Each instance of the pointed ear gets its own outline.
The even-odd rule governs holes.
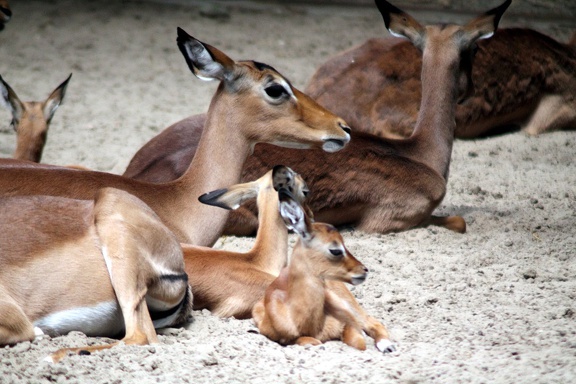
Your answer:
[[[279,198],[279,207],[280,213],[288,229],[292,230],[300,236],[304,240],[311,238],[310,229],[311,224],[302,207],[288,190],[284,188],[280,188],[278,192]]]
[[[256,198],[259,190],[259,184],[256,182],[248,182],[250,183],[237,184],[225,189],[221,189],[209,192],[200,196],[199,201],[205,204],[215,206],[226,209],[236,209],[241,205],[248,200]]]
[[[414,45],[420,49],[423,49],[424,44],[425,28],[410,15],[385,0],[374,0],[384,20],[385,26],[393,36],[409,38]]]
[[[67,79],[58,86],[50,95],[44,103],[44,107],[43,109],[44,115],[47,121],[51,120],[57,108],[62,104],[65,94],[68,83],[70,81],[72,74],[70,74]]]
[[[16,94],[10,86],[0,77],[0,105],[5,106],[12,114],[13,118],[12,125],[15,130],[21,118],[24,108],[22,103]]]
[[[467,40],[463,44],[469,44],[479,39],[484,39],[492,36],[498,27],[499,22],[503,14],[510,5],[512,0],[507,0],[502,4],[467,23],[463,30],[466,32]]]
[[[282,165],[276,165],[273,169],[272,175],[273,187],[277,192],[280,188],[284,188],[294,193],[293,189],[295,184],[295,177],[296,173],[290,168]]]
[[[211,80],[225,80],[231,76],[235,65],[235,62],[219,50],[207,44],[201,42],[188,34],[180,28],[177,28],[177,44],[193,74],[200,79],[208,81]]]

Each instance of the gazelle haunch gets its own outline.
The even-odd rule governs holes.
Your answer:
[[[8,22],[11,18],[12,17],[12,13],[11,11],[7,0],[0,0],[0,30],[1,32],[4,28],[4,24]]]
[[[497,30],[492,38],[479,41],[472,74],[475,91],[466,101],[457,105],[455,137],[460,138],[472,138],[498,133],[518,127],[528,134],[533,135],[564,128],[576,129],[576,100],[573,93],[576,88],[576,39],[565,45],[534,30],[518,28]],[[347,121],[355,131],[367,132],[384,137],[409,137],[414,128],[422,95],[420,81],[422,58],[418,49],[402,38],[373,38],[330,59],[316,70],[305,91],[322,105],[337,113]],[[351,94],[355,102],[348,102]]]
[[[68,83],[72,75],[70,73],[69,77],[56,88],[44,102],[22,102],[10,86],[0,77],[0,93],[2,96],[0,103],[8,108],[12,114],[12,120],[11,124],[15,131],[17,136],[17,143],[15,152],[13,157],[16,159],[40,162],[47,136],[49,126],[52,118],[57,108],[62,104]]]
[[[288,253],[288,232],[279,211],[278,188],[288,188],[301,203],[309,190],[301,177],[285,166],[277,166],[256,181],[236,185],[202,195],[199,200],[204,203],[227,209],[235,209],[240,205],[256,197],[258,210],[259,228],[253,247],[247,253],[242,253],[182,244],[185,266],[194,294],[194,309],[208,309],[215,315],[222,317],[250,318],[253,306],[263,296],[265,290],[286,264]]]
[[[369,335],[375,338],[377,348],[385,352],[390,352],[395,350],[383,325],[365,315],[343,283],[360,284],[365,280],[368,270],[346,248],[342,237],[334,226],[323,223],[312,223],[300,205],[286,189],[279,189],[282,214],[288,227],[294,230],[299,236],[289,263],[267,289],[263,298],[255,304],[252,315],[260,333],[281,344],[311,344],[316,345],[329,340],[340,339],[349,345],[362,350],[366,348],[364,337],[361,331],[366,330]]]
[[[410,138],[401,140],[392,140],[353,131],[351,143],[343,150],[328,156],[317,150],[302,152],[261,144],[255,147],[254,155],[247,159],[242,176],[243,180],[253,180],[277,163],[285,164],[304,176],[313,193],[307,201],[317,220],[337,225],[352,224],[365,231],[384,233],[432,224],[443,226],[458,232],[466,232],[465,220],[459,216],[440,217],[431,215],[445,196],[455,128],[455,108],[457,100],[471,94],[470,73],[476,41],[493,34],[504,11],[509,5],[509,1],[462,26],[452,24],[422,26],[409,15],[384,1],[377,1],[387,28],[395,34],[406,36],[423,52],[422,67],[422,99],[417,122]],[[136,156],[155,165],[146,169],[129,166],[124,175],[145,179],[162,180],[162,175],[155,170],[171,168],[173,172],[163,177],[181,174],[188,166],[195,150],[192,141],[177,141],[183,137],[194,137],[193,132],[201,132],[203,118],[199,116],[187,119],[163,132],[141,149]],[[238,216],[232,211],[225,233],[240,234],[254,233],[258,227],[254,212]],[[159,144],[172,146],[179,154],[178,160],[166,159],[168,153]]]
[[[254,61],[234,61],[219,50],[192,37],[179,28],[177,43],[191,71],[198,77],[205,80],[218,80],[220,84],[211,102],[198,148],[187,172],[177,180],[162,184],[147,183],[108,173],[73,170],[64,168],[50,169],[12,166],[9,159],[0,160],[0,195],[49,195],[91,200],[96,190],[105,187],[112,187],[124,190],[140,198],[154,210],[162,220],[176,235],[179,241],[196,245],[211,246],[219,237],[228,212],[199,203],[195,197],[207,191],[213,190],[239,182],[243,164],[256,143],[263,142],[303,149],[318,148],[331,152],[340,150],[348,143],[350,130],[342,120],[293,87],[288,80],[270,66]]]
[[[192,307],[192,295],[184,268],[181,248],[175,237],[152,210],[137,198],[121,190],[106,188],[99,191],[92,201],[46,196],[0,197],[0,231],[3,239],[0,243],[0,346],[33,339],[42,333],[54,336],[65,334],[71,331],[80,331],[90,336],[116,336],[125,333],[122,343],[139,345],[157,342],[155,328],[171,326],[185,321]],[[50,361],[57,362],[69,353],[79,354],[110,348],[118,343],[106,345],[62,349],[51,355]]]

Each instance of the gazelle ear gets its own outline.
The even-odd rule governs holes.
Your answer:
[[[215,206],[230,210],[236,209],[241,205],[248,200],[256,198],[259,190],[259,186],[257,182],[251,182],[247,183],[237,184],[225,189],[219,189],[202,195],[197,199],[204,204]]]
[[[393,36],[400,37],[404,37],[409,39],[417,47],[422,50],[424,45],[425,33],[425,29],[418,21],[408,14],[385,0],[374,0],[377,6],[382,15],[386,27]]]
[[[278,192],[279,198],[279,207],[280,213],[288,229],[292,230],[300,236],[304,240],[311,238],[310,229],[311,224],[302,207],[288,190],[284,188],[280,188]]]
[[[51,120],[57,108],[62,104],[65,94],[68,83],[70,81],[72,74],[70,74],[67,79],[58,86],[50,95],[44,103],[44,107],[43,109],[44,115],[47,121]]]
[[[193,74],[200,79],[208,81],[211,80],[218,80],[222,81],[228,79],[234,68],[235,62],[226,55],[217,49],[207,44],[201,42],[188,34],[180,28],[177,28],[177,44]]]
[[[21,118],[24,108],[22,103],[16,94],[10,86],[0,77],[0,104],[7,108],[11,112],[13,117],[12,124],[15,130]]]
[[[503,14],[510,5],[512,0],[506,0],[502,5],[490,10],[466,24],[464,31],[466,32],[467,40],[463,44],[469,44],[474,41],[491,37],[498,27],[499,22]]]
[[[295,183],[295,178],[296,174],[293,170],[288,167],[281,165],[276,165],[273,169],[272,176],[273,184],[273,188],[277,191],[283,187],[291,192],[295,192],[293,190]]]

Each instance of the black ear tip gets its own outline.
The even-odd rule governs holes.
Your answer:
[[[222,195],[227,192],[227,189],[219,189],[204,194],[198,197],[198,200],[202,203],[208,205],[216,206],[221,207],[226,209],[230,209],[230,207],[224,205],[217,200]]]
[[[187,40],[192,39],[192,36],[190,35],[180,27],[177,27],[177,41],[180,42],[184,40]]]

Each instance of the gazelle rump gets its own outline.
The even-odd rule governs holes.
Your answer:
[[[520,28],[509,28],[497,30],[492,38],[479,41],[472,72],[475,91],[467,100],[457,105],[455,137],[460,138],[472,138],[498,133],[518,126],[526,133],[533,135],[564,128],[576,129],[576,101],[574,97],[576,86],[576,41],[565,45],[537,31]],[[418,49],[404,39],[393,38],[374,38],[335,56],[320,66],[310,80],[305,91],[322,105],[340,115],[357,131],[367,132],[384,137],[402,138],[410,136],[415,125],[422,94],[421,77],[422,58]],[[354,103],[349,102],[350,97],[354,99]]]
[[[343,283],[361,284],[365,279],[369,270],[348,251],[339,232],[331,225],[323,223],[313,223],[303,209],[288,190],[281,188],[279,194],[284,219],[288,227],[298,234],[299,239],[295,245],[289,263],[265,291],[265,295],[254,306],[252,314],[260,333],[281,344],[311,344],[316,345],[329,340],[340,339],[349,345],[362,350],[366,348],[363,330],[374,338],[378,349],[385,352],[395,351],[395,347],[390,341],[386,328],[374,319],[366,315]]]
[[[201,196],[200,200],[204,203],[227,209],[234,209],[247,201],[257,199],[259,230],[253,246],[248,252],[243,253],[182,244],[185,266],[194,294],[194,309],[208,309],[215,315],[222,317],[250,318],[253,305],[264,295],[264,291],[286,264],[288,255],[288,232],[279,211],[278,188],[286,188],[292,191],[299,201],[303,201],[308,191],[307,185],[300,176],[285,166],[277,166],[255,181],[231,186],[227,188],[211,192]]]
[[[7,0],[0,0],[0,30],[1,32],[4,28],[4,24],[5,24],[11,19],[12,15],[12,13]]]
[[[175,237],[152,210],[137,198],[121,190],[106,188],[99,191],[92,201],[48,196],[21,196],[0,198],[0,231],[3,239],[0,243],[0,346],[34,339],[38,334],[62,335],[74,330],[83,332],[90,336],[117,336],[124,333],[123,344],[141,344],[158,342],[154,327],[166,327],[184,322],[192,309],[192,296],[184,268],[181,249]],[[57,362],[69,353],[83,353],[110,348],[119,343],[105,345],[62,349],[50,355],[50,361]]]
[[[316,150],[301,152],[260,144],[255,147],[254,154],[247,159],[242,176],[242,180],[253,180],[277,163],[285,164],[304,176],[312,192],[307,202],[318,220],[336,225],[353,224],[364,231],[385,233],[433,224],[446,227],[457,232],[466,232],[465,220],[459,216],[439,217],[431,214],[445,196],[454,135],[456,102],[471,94],[470,75],[476,41],[493,34],[503,13],[509,5],[509,1],[462,26],[452,24],[422,26],[410,16],[385,1],[377,1],[387,28],[394,33],[409,38],[413,44],[423,52],[421,82],[423,96],[416,124],[410,137],[402,140],[388,139],[360,132],[352,132],[352,140],[344,150],[328,155]],[[145,170],[128,166],[125,176],[160,181],[181,174],[188,166],[195,150],[193,141],[176,141],[182,137],[192,137],[203,129],[202,115],[181,121],[164,131],[139,151],[136,156],[156,165]],[[257,221],[254,211],[240,210],[231,213],[224,234],[250,234],[257,230]],[[167,159],[167,151],[155,145],[156,141],[172,148],[179,153],[180,159]],[[161,174],[168,168],[173,169],[171,173]]]
[[[112,187],[124,190],[140,198],[154,210],[162,220],[176,235],[181,242],[209,246],[219,237],[227,216],[226,211],[202,204],[195,198],[203,193],[239,182],[243,163],[257,142],[264,142],[304,149],[316,147],[331,152],[340,150],[348,143],[350,130],[342,120],[293,87],[290,82],[270,66],[252,61],[242,61],[236,62],[219,50],[192,37],[179,28],[177,43],[191,71],[198,77],[205,80],[218,80],[220,84],[212,100],[207,114],[206,123],[195,155],[187,172],[177,180],[162,184],[146,183],[129,178],[106,173],[55,168],[51,169],[13,166],[8,158],[0,161],[0,195],[49,195],[91,200],[97,190],[104,187]]]
[[[41,102],[36,101],[26,102],[22,102],[10,86],[0,77],[0,93],[2,96],[0,103],[9,109],[12,114],[12,120],[11,124],[15,131],[17,136],[17,143],[14,155],[15,159],[32,161],[33,162],[40,162],[45,144],[51,120],[57,108],[62,104],[68,83],[72,75],[71,73],[49,96],[45,101]]]

